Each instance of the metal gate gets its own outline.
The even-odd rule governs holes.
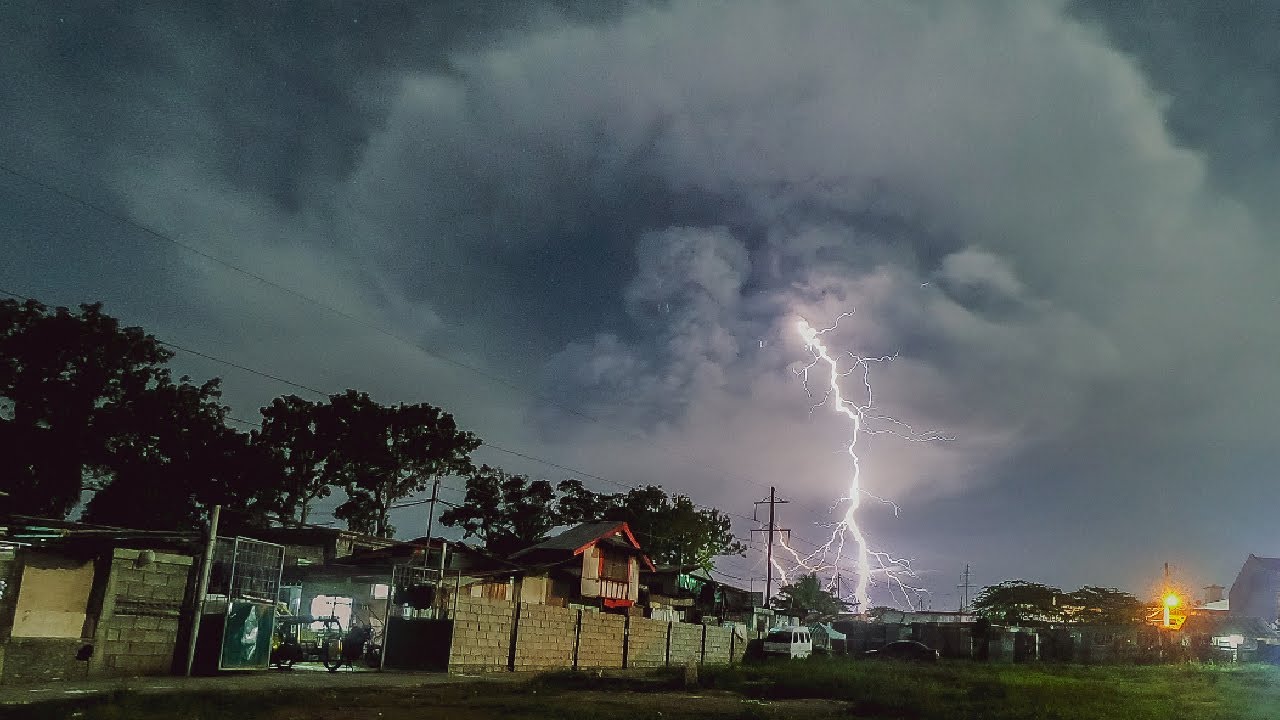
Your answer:
[[[219,670],[264,669],[268,667],[284,560],[284,546],[243,537],[218,537],[216,545],[208,593],[226,598],[217,666]]]
[[[392,581],[386,609],[386,620],[383,631],[383,667],[396,669],[442,671],[446,670],[452,633],[452,622],[439,619],[441,599],[440,592],[441,573],[438,569],[411,564],[393,566]]]

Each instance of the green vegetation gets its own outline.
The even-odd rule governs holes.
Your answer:
[[[983,617],[993,622],[1010,625],[1034,626],[1055,623],[1072,623],[1098,625],[1134,625],[1144,622],[1144,608],[1141,602],[1131,594],[1112,588],[1087,586],[1070,593],[1052,586],[1020,580],[1012,580],[983,588],[973,603],[974,610]]]
[[[491,552],[506,553],[542,541],[555,526],[602,520],[627,522],[648,555],[656,564],[696,565],[710,571],[719,556],[744,554],[746,547],[734,537],[729,516],[716,509],[698,506],[687,495],[670,494],[659,486],[649,485],[632,489],[625,493],[605,494],[593,492],[576,479],[565,480],[554,486],[544,480],[535,480],[485,465],[469,474],[464,501],[441,514],[443,525],[462,528],[465,537],[478,537]]]
[[[782,586],[773,602],[774,608],[806,617],[813,613],[822,616],[831,616],[846,609],[848,604],[823,587],[815,572],[798,577],[793,583]]]
[[[1272,718],[1280,701],[1280,669],[1260,666],[1125,666],[937,664],[925,665],[818,659],[720,668],[700,668],[698,687],[684,689],[682,672],[621,673],[559,672],[522,682],[413,687],[201,693],[147,696],[123,691],[111,696],[12,709],[4,717],[159,720],[169,718],[260,720],[339,718],[393,720],[436,716],[483,720],[593,716],[672,720],[703,718],[850,718],[1098,720],[1244,720]]]

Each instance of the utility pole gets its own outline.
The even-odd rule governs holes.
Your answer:
[[[768,504],[769,508],[769,517],[767,529],[756,529],[751,532],[768,532],[767,551],[767,564],[766,587],[764,598],[764,605],[768,607],[772,591],[773,567],[773,550],[774,536],[776,532],[783,532],[790,533],[790,529],[776,527],[775,505],[780,504],[785,504],[790,501],[776,499],[776,487],[771,486],[769,499],[756,502],[756,506]]]
[[[435,506],[439,499],[438,494],[440,483],[439,477],[433,481],[432,492],[429,502],[429,511],[428,520],[426,528],[426,534],[429,542],[433,530],[434,514]]]
[[[196,593],[192,607],[193,612],[186,651],[185,676],[190,677],[192,673],[198,638],[210,577],[212,564],[214,559],[221,508],[221,504],[215,504],[212,508],[206,536]]]
[[[962,577],[963,583],[957,586],[962,592],[962,601],[960,609],[961,614],[969,609],[970,601],[969,595],[970,591],[974,586],[970,582],[971,576],[970,569],[970,565],[966,563]]]
[[[434,481],[432,487],[432,493],[429,502],[429,512],[426,530],[427,547],[424,551],[424,566],[429,565],[429,553],[433,528],[435,506],[438,501],[438,493],[440,485],[440,481],[438,477]]]

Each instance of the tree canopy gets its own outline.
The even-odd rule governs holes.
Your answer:
[[[846,609],[848,605],[823,587],[815,572],[798,577],[791,583],[782,587],[772,602],[774,608],[781,611],[795,613],[803,618],[812,615],[834,615]]]
[[[717,556],[743,553],[746,547],[732,535],[729,517],[717,510],[697,506],[687,496],[668,493],[658,486],[647,486],[614,495],[592,492],[576,479],[562,481],[553,488],[549,482],[511,474],[486,466],[468,477],[465,501],[441,515],[442,524],[462,528],[466,537],[479,537],[489,549],[500,552],[535,544],[557,526],[604,520],[627,521],[650,559],[660,564],[695,565],[710,570]]]
[[[463,503],[442,513],[440,520],[446,526],[460,527],[466,537],[478,537],[487,549],[500,553],[506,553],[535,544],[545,538],[551,529],[564,521],[564,515],[556,502],[555,491],[550,483],[544,480],[532,480],[524,475],[510,474],[498,468],[483,465],[469,474],[466,484],[466,495]]]
[[[84,492],[94,492],[84,517],[91,521],[142,528],[174,528],[196,523],[211,502],[224,502],[245,507],[270,507],[270,494],[248,480],[251,475],[261,481],[264,468],[247,448],[248,436],[225,427],[218,379],[195,385],[186,377],[174,380],[167,364],[173,353],[138,327],[124,327],[97,304],[81,305],[78,311],[62,308],[51,309],[36,301],[0,301],[0,446],[0,488],[8,493],[7,508],[22,514],[65,518],[79,503]]]
[[[117,320],[101,312],[101,304],[81,305],[78,312],[63,308],[51,309],[35,301],[0,300],[0,447],[0,488],[9,493],[8,506],[15,512],[64,518],[79,502],[82,492],[96,488],[96,479],[112,470],[112,448],[121,432],[108,418],[141,401],[160,384],[169,383],[169,371],[165,366],[172,353],[138,327],[121,327]]]
[[[221,504],[240,511],[241,516],[261,522],[279,507],[278,466],[252,443],[250,436],[227,427],[224,423],[226,408],[219,404],[218,380],[211,380],[201,385],[162,383],[139,400],[108,415],[116,431],[109,448],[111,478],[90,498],[83,516],[89,522],[143,529],[197,528],[213,504]]]
[[[659,486],[649,485],[619,494],[596,496],[600,519],[626,521],[637,536],[649,557],[659,564],[696,565],[706,570],[713,569],[716,556],[744,554],[746,548],[732,533],[730,518],[719,510],[697,506],[687,495],[669,494]],[[588,504],[584,498],[576,501],[581,507]]]
[[[323,431],[332,444],[334,468],[344,484],[347,500],[337,507],[334,516],[347,521],[350,529],[374,535],[390,537],[395,529],[388,522],[392,504],[429,487],[437,476],[468,473],[473,468],[469,455],[481,442],[473,434],[458,429],[451,414],[429,404],[384,406],[372,401],[366,393],[350,390],[330,398],[329,426]]]
[[[1112,588],[1089,586],[1070,592],[1039,583],[1016,580],[982,588],[974,603],[974,609],[978,614],[994,623],[1009,625],[1044,625],[1054,623],[1121,625],[1141,623],[1143,619],[1143,607],[1140,601],[1131,594]]]
[[[437,476],[470,471],[469,454],[480,442],[469,433],[458,430],[451,415],[429,404],[384,406],[353,390],[318,404],[292,395],[279,398],[263,409],[261,431],[249,434],[228,427],[218,378],[196,384],[185,376],[175,380],[167,365],[174,353],[138,327],[124,327],[97,304],[51,309],[37,302],[0,301],[0,447],[0,491],[7,493],[5,509],[21,514],[64,518],[91,492],[83,517],[91,522],[147,529],[194,529],[215,502],[235,511],[241,522],[260,522],[271,516],[306,521],[313,501],[328,496],[335,485],[345,489],[347,497],[335,513],[355,530],[390,536],[388,516],[392,503],[425,488]]]
[[[312,502],[328,497],[339,480],[332,444],[326,434],[335,425],[328,419],[332,407],[291,395],[275,398],[270,405],[261,409],[262,421],[260,433],[255,437],[255,446],[272,458],[279,468],[280,515],[304,523],[308,522]]]

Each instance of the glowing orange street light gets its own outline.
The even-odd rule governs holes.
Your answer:
[[[1171,622],[1170,613],[1172,608],[1176,607],[1180,604],[1180,600],[1176,594],[1172,593],[1167,593],[1163,599],[1163,625],[1170,628]]]

